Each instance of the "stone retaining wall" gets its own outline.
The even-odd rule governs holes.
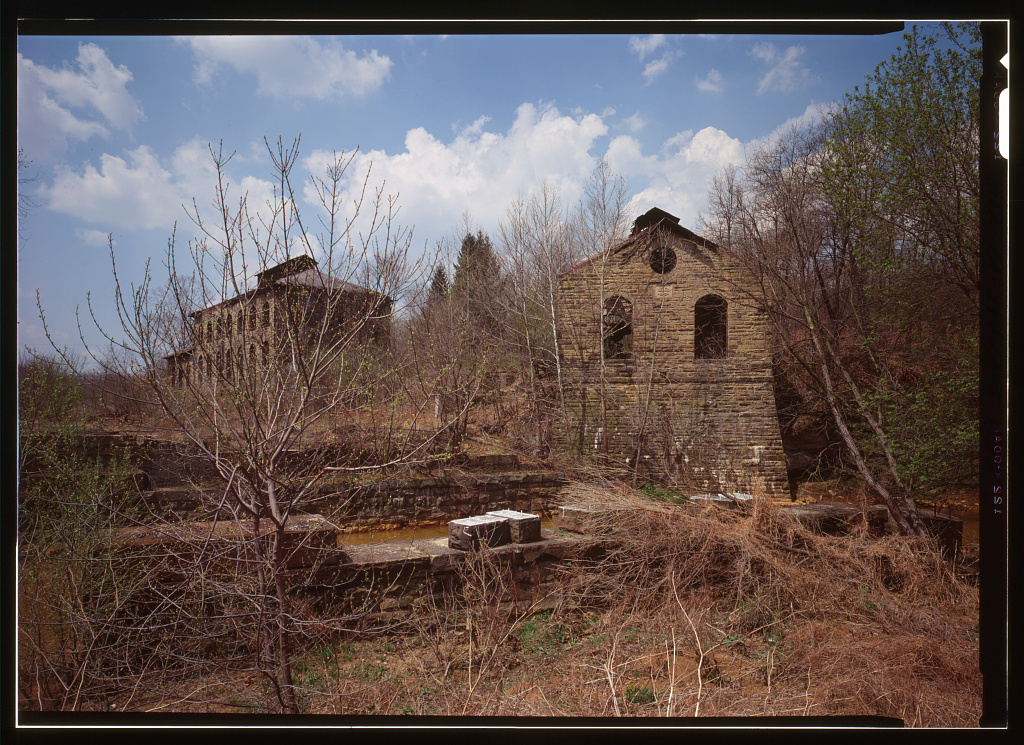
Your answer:
[[[483,475],[456,475],[414,479],[395,479],[355,488],[326,485],[320,490],[328,505],[339,511],[338,518],[357,530],[389,526],[438,525],[457,519],[495,510],[511,510],[541,514],[551,513],[557,508],[560,490],[566,483],[563,474],[555,472],[526,472]]]
[[[344,547],[344,560],[335,566],[324,566],[314,571],[298,569],[289,571],[292,592],[322,601],[340,603],[344,612],[360,615],[364,624],[384,624],[409,620],[409,609],[421,609],[430,605],[440,608],[457,593],[467,577],[473,577],[475,583],[486,583],[492,593],[491,598],[496,605],[537,610],[551,606],[559,595],[559,568],[568,559],[590,556],[601,550],[601,543],[542,529],[539,541],[521,544],[511,543],[481,551],[464,551],[450,547],[446,537]]]
[[[329,513],[348,528],[357,530],[443,524],[462,517],[502,509],[548,514],[557,508],[559,490],[566,484],[562,473],[541,471],[493,472],[522,468],[516,455],[507,454],[473,455],[459,454],[452,463],[470,471],[446,467],[438,460],[436,475],[417,478],[393,478],[370,484],[354,485],[349,481],[325,482],[306,503],[299,506],[303,511]],[[223,482],[218,472],[192,443],[178,443],[114,432],[93,432],[86,435],[80,446],[90,456],[104,459],[117,450],[126,450],[137,466],[136,485],[147,505],[159,514],[180,519],[212,519],[212,512],[202,512],[200,495],[191,484],[204,484],[218,494]],[[302,453],[297,451],[289,456],[301,459]]]

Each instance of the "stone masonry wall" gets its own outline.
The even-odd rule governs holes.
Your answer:
[[[603,424],[607,424],[610,455],[615,465],[632,466],[639,446],[642,464],[663,468],[669,463],[696,488],[721,491],[743,491],[777,497],[789,494],[774,392],[765,314],[747,296],[742,271],[715,250],[668,232],[657,235],[677,253],[675,267],[660,275],[650,265],[650,239],[639,239],[622,251],[608,253],[563,276],[560,286],[561,341],[575,445],[595,454],[602,450]],[[607,359],[604,385],[608,411],[602,415],[600,372],[602,301],[618,295],[632,304],[631,355],[626,359]],[[700,299],[713,294],[727,300],[727,345],[724,357],[713,359],[694,358],[695,306]]]
[[[396,479],[356,488],[325,485],[320,492],[331,506],[340,510],[346,525],[357,530],[385,526],[439,525],[457,519],[490,511],[507,509],[538,514],[554,512],[559,502],[559,492],[565,481],[562,474],[554,472],[528,472],[524,473],[442,475],[428,478]]]
[[[311,512],[330,513],[350,528],[363,529],[441,524],[456,519],[493,510],[509,509],[540,514],[554,512],[559,502],[559,491],[566,483],[562,473],[547,471],[517,471],[518,461],[514,456],[480,456],[464,460],[466,468],[506,468],[514,471],[505,473],[478,473],[455,469],[443,469],[434,475],[420,478],[393,478],[369,484],[355,485],[348,481],[325,482],[302,508]],[[102,458],[115,450],[128,450],[140,473],[138,483],[143,497],[157,512],[178,514],[181,518],[206,519],[213,516],[201,513],[199,498],[192,484],[199,484],[218,494],[223,482],[213,465],[200,456],[194,445],[127,436],[117,433],[99,433],[86,438],[80,447]],[[299,450],[289,457],[302,458]]]

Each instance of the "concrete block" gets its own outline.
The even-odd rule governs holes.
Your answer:
[[[505,519],[490,515],[481,515],[454,520],[449,523],[449,547],[464,550],[472,550],[476,548],[482,543],[490,548],[507,544],[510,538],[509,524]]]
[[[496,516],[506,520],[509,525],[511,543],[528,543],[540,541],[540,516],[508,509],[495,511],[491,511],[485,514]]]

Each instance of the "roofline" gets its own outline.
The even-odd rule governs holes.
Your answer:
[[[602,252],[597,253],[560,274],[558,279],[562,279],[582,268],[595,262],[603,256],[615,254],[624,249],[629,245],[651,235],[663,227],[680,236],[716,253],[721,251],[722,247],[667,218],[662,218],[641,232],[632,235],[614,246]]]
[[[232,304],[243,302],[255,295],[267,292],[278,286],[286,286],[293,284],[285,281],[294,275],[289,275],[275,280],[270,284],[259,286],[229,298],[191,312],[189,316],[196,317],[209,311]],[[382,293],[342,280],[338,280],[330,275],[325,275],[339,282],[344,282],[347,286],[341,291],[352,293],[361,293],[382,295],[389,301],[393,302],[392,298]],[[317,266],[316,271],[323,273]]]

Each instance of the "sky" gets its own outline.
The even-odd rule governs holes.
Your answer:
[[[682,225],[696,229],[710,178],[775,132],[838,101],[895,52],[903,34],[844,35],[839,24],[835,34],[800,35],[682,34],[536,34],[331,36],[19,36],[18,41],[18,144],[32,164],[20,174],[34,206],[20,224],[17,286],[19,348],[49,349],[36,303],[37,291],[52,340],[75,353],[83,352],[75,315],[80,310],[87,343],[102,347],[102,339],[89,320],[86,298],[111,336],[119,338],[108,236],[112,236],[122,285],[139,284],[149,259],[158,283],[171,233],[181,248],[197,233],[183,206],[197,204],[204,218],[213,218],[214,183],[209,147],[235,153],[226,170],[234,193],[248,192],[250,203],[261,204],[272,192],[272,167],[263,141],[302,139],[295,175],[321,174],[331,152],[357,152],[342,184],[349,198],[358,192],[372,162],[371,183],[398,197],[399,222],[413,229],[413,251],[421,254],[462,230],[467,216],[472,226],[496,238],[510,202],[550,184],[568,205],[576,202],[587,179],[602,160],[628,183],[633,217],[657,206],[679,217]],[[304,189],[299,207],[312,214],[311,192]]]

